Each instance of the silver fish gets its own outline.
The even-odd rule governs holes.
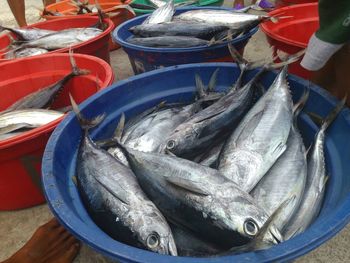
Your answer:
[[[154,37],[140,38],[136,37],[130,38],[126,41],[128,42],[135,45],[150,47],[174,48],[184,48],[200,46],[207,46],[209,43],[209,41],[193,37],[185,36],[157,36],[159,37]]]
[[[166,1],[158,0],[149,0],[150,3],[154,5],[154,6],[158,8],[163,6],[167,3]]]
[[[287,67],[285,66],[283,70],[279,73],[267,92],[266,92],[246,115],[235,130],[226,143],[221,154],[218,168],[225,176],[237,184],[244,191],[250,192],[286,149],[286,145],[292,121],[292,102],[289,87],[286,79]]]
[[[174,2],[173,0],[169,0],[166,4],[158,8],[150,15],[146,18],[142,24],[154,24],[166,22],[170,22],[172,19],[173,15],[175,11]]]
[[[5,110],[7,112],[15,110],[27,109],[32,108],[46,108],[50,107],[56,97],[59,93],[63,89],[65,84],[72,78],[76,76],[87,74],[89,72],[86,70],[82,70],[78,68],[71,52],[70,53],[70,61],[72,68],[72,72],[68,74],[61,79],[49,86],[45,87],[22,98],[10,106]]]
[[[295,120],[293,125],[292,125],[287,143],[287,150],[281,155],[277,161],[250,193],[259,205],[265,208],[268,213],[271,214],[279,207],[282,202],[294,194],[295,198],[285,207],[276,223],[276,227],[282,232],[284,228],[290,220],[292,216],[298,208],[304,192],[307,173],[307,164],[305,147],[301,136],[296,125],[296,119],[298,114],[308,98],[308,92],[306,92],[298,104],[295,108],[294,118]]]
[[[215,243],[224,248],[229,248],[235,245],[241,245],[247,242],[251,239],[259,232],[259,228],[265,223],[268,217],[264,210],[257,205],[252,197],[223,176],[218,171],[187,160],[171,156],[155,153],[145,153],[118,145],[123,149],[124,153],[142,188],[155,204],[164,214],[168,219],[191,230],[207,240]],[[275,237],[281,237],[277,229],[274,227],[270,229],[274,234]],[[266,239],[276,242],[276,239],[271,235]]]
[[[179,21],[175,22],[171,22],[155,24],[143,24],[132,27],[129,30],[135,35],[143,37],[171,36],[190,36],[202,39],[209,40],[214,37],[218,33],[224,31],[228,27],[217,25],[209,25],[205,23],[192,23]]]
[[[218,159],[221,151],[224,145],[225,141],[223,141],[221,142],[216,144],[214,143],[215,146],[214,146],[206,153],[200,158],[199,163],[202,165],[214,168],[216,168],[217,162]]]
[[[343,99],[331,112],[325,119],[320,129],[317,133],[313,144],[308,154],[308,162],[306,186],[301,202],[302,203],[293,217],[290,224],[288,224],[284,233],[285,239],[288,239],[303,232],[315,219],[318,215],[321,207],[325,189],[325,185],[328,177],[327,176],[324,151],[325,137],[325,133],[327,129],[336,118],[344,106],[346,99]]]
[[[225,10],[219,10],[204,9],[200,10],[193,10],[182,13],[177,16],[173,19],[185,21],[200,22],[211,24],[226,26],[232,29],[240,29],[243,27],[248,27],[253,24],[256,25],[263,21],[270,20],[276,21],[277,18],[272,17],[263,15],[257,15],[238,12]]]
[[[42,37],[38,39],[26,42],[21,45],[20,48],[27,47],[37,47],[49,50],[53,50],[57,49],[64,48],[89,40],[101,34],[102,30],[97,28],[93,28],[89,27],[90,28],[76,28],[68,29],[56,32]]]
[[[20,129],[27,128],[25,129],[39,127],[55,120],[63,116],[64,114],[60,112],[48,110],[38,109],[26,109],[22,110],[18,110],[0,114],[0,134],[4,134],[12,132]]]
[[[23,49],[15,50],[17,49],[8,51],[10,52],[5,53],[5,58],[8,59],[18,58],[27,57],[44,54],[48,52],[48,50],[40,48],[21,48]]]
[[[166,220],[157,208],[146,196],[141,189],[132,171],[127,167],[122,164],[103,149],[98,148],[88,135],[88,129],[94,127],[102,120],[101,116],[91,121],[85,120],[80,114],[76,104],[72,102],[73,108],[82,127],[84,134],[79,147],[76,169],[78,188],[79,192],[88,211],[97,225],[111,236],[111,237],[131,245],[135,245],[162,254],[177,255],[176,245],[170,228]]]
[[[18,40],[24,41],[28,41],[35,40],[41,37],[45,36],[49,34],[55,33],[57,31],[41,29],[37,28],[13,28],[5,27],[0,25],[0,31],[7,30],[11,32],[17,36]]]
[[[252,103],[254,82],[263,71],[258,74],[242,88],[229,92],[215,103],[194,115],[185,122],[181,123],[172,133],[168,138],[166,143],[165,148],[172,153],[178,156],[189,158],[196,156],[209,146],[213,140],[214,140],[229,128],[233,129],[234,127],[247,111]]]

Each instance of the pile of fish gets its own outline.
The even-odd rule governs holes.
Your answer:
[[[82,28],[73,28],[57,31],[34,28],[13,28],[5,27],[0,25],[0,32],[6,30],[14,34],[16,38],[8,48],[4,54],[4,58],[9,59],[24,57],[26,57],[43,54],[56,49],[65,48],[87,41],[99,35],[104,31],[106,26],[100,16],[99,22],[90,27]]]
[[[249,31],[255,27],[261,22],[268,20],[277,22],[278,18],[265,15],[257,15],[241,12],[222,9],[199,9],[187,11],[175,16],[174,17],[175,8],[174,2],[171,0],[154,11],[142,24],[131,27],[129,30],[134,35],[126,40],[130,43],[137,45],[150,47],[181,48],[200,46],[206,46],[216,44],[223,43]]]
[[[41,88],[35,92],[31,93],[17,101],[4,110],[0,112],[0,141],[14,137],[34,128],[42,126],[63,116],[65,112],[71,109],[69,106],[61,109],[55,110],[50,109],[57,97],[63,90],[67,82],[74,77],[87,74],[88,70],[83,70],[78,68],[71,53],[70,60],[72,67],[72,71],[68,74],[56,82],[46,87]]]
[[[91,120],[84,119],[73,99],[71,105],[84,132],[79,147],[74,180],[87,211],[98,226],[113,238],[130,245],[164,254],[186,256],[215,256],[262,249],[286,240],[304,231],[317,216],[321,206],[327,179],[324,152],[325,132],[344,105],[344,101],[337,106],[324,121],[315,138],[312,148],[307,152],[297,125],[296,120],[307,100],[308,89],[294,108],[286,76],[288,67],[283,68],[267,91],[263,93],[259,87],[259,77],[272,67],[265,66],[247,83],[242,85],[242,77],[250,66],[241,58],[234,58],[240,63],[241,75],[234,85],[225,93],[214,92],[219,71],[214,72],[207,87],[199,76],[195,77],[197,92],[193,103],[168,105],[164,102],[126,121],[123,114],[111,139],[93,142],[88,131],[103,121],[103,115]]]

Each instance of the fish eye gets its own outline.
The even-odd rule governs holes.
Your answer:
[[[169,151],[170,150],[174,149],[176,144],[174,140],[169,140],[166,145],[166,147]]]
[[[259,228],[254,220],[250,219],[247,219],[244,223],[244,231],[247,235],[254,236],[258,233]]]
[[[152,233],[147,237],[146,242],[147,246],[152,249],[153,248],[155,248],[159,246],[160,242],[160,238],[158,234],[154,232]]]

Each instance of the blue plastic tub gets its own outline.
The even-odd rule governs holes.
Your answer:
[[[206,46],[189,48],[157,48],[147,47],[131,44],[125,41],[133,35],[128,29],[132,27],[140,24],[146,19],[148,15],[143,15],[127,21],[117,27],[113,32],[113,40],[121,45],[124,50],[128,55],[132,67],[135,74],[138,74],[157,69],[175,65],[192,63],[215,62],[232,62],[233,60],[228,49],[227,44],[223,44],[207,47]],[[247,33],[231,41],[231,42],[240,53],[243,54],[244,48],[253,34],[257,32],[258,27],[251,30]],[[186,11],[200,9],[218,9],[233,10],[228,8],[214,7],[185,7],[187,8],[176,9],[175,16]]]
[[[344,109],[333,125],[329,128],[326,144],[326,160],[330,178],[328,182],[325,198],[320,215],[307,231],[292,239],[264,251],[231,256],[212,258],[190,258],[166,256],[128,246],[112,239],[95,225],[84,208],[75,186],[71,178],[75,173],[75,167],[78,145],[82,134],[74,114],[70,113],[55,130],[48,143],[44,155],[42,165],[42,178],[44,190],[49,206],[54,214],[65,227],[79,239],[97,251],[114,259],[124,262],[177,263],[226,262],[277,262],[290,260],[300,256],[319,246],[333,236],[347,224],[350,218],[350,178],[348,174],[350,167],[350,109]],[[91,97],[81,104],[80,108],[87,117],[93,117],[99,114],[106,113],[107,117],[100,126],[93,130],[91,134],[94,139],[106,138],[112,134],[121,113],[125,112],[128,118],[165,100],[169,102],[177,102],[191,99],[194,92],[194,77],[197,72],[206,84],[215,69],[220,68],[217,88],[222,91],[232,84],[239,73],[236,65],[229,63],[210,63],[175,66],[150,72],[121,81]],[[311,85],[311,94],[305,110],[324,116],[334,107],[337,101],[326,92],[315,85]],[[302,114],[299,123],[302,134],[307,147],[313,139],[318,128],[306,115]],[[294,100],[298,100],[308,82],[297,77],[291,76],[289,78]],[[262,83],[266,88],[271,84],[276,74],[271,72],[262,77]],[[253,75],[249,74],[246,80]]]

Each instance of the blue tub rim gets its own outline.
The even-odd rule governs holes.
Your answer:
[[[88,238],[76,232],[75,227],[81,227],[81,225],[74,226],[66,223],[61,217],[63,212],[66,218],[71,216],[70,210],[63,205],[56,201],[59,194],[56,189],[49,186],[53,176],[52,156],[53,152],[52,149],[57,142],[59,134],[65,127],[76,116],[71,111],[56,128],[50,138],[45,149],[42,165],[42,178],[44,194],[51,211],[62,225],[81,240],[105,256],[112,258],[111,253],[114,257],[118,256],[135,262],[152,262],[153,259],[159,262],[166,262],[170,260],[177,263],[182,262],[186,263],[223,262],[232,262],[233,258],[239,262],[255,262],[288,261],[305,254],[316,248],[337,234],[350,220],[350,194],[336,207],[333,214],[325,216],[323,223],[318,225],[316,229],[313,227],[308,228],[305,232],[291,239],[274,246],[266,250],[252,252],[235,255],[230,255],[219,257],[204,258],[184,257],[175,257],[158,254],[126,245],[120,242],[116,241],[126,254],[120,254],[111,248],[103,248],[94,246]],[[177,65],[156,70],[137,75],[121,81],[93,95],[78,106],[83,111],[95,100],[111,90],[127,84],[159,73],[168,72],[178,69],[182,69],[191,68],[192,70],[203,67],[237,67],[235,63],[219,62],[211,63],[197,63],[181,65]],[[334,107],[339,101],[327,91],[312,83],[294,75],[289,75],[289,78],[305,86],[308,86],[318,92],[329,103]],[[346,107],[340,113],[345,120],[350,123],[350,109]],[[313,235],[316,230],[320,234],[316,239]],[[138,256],[144,260],[137,261],[133,258]],[[264,256],[268,253],[268,257]]]
[[[112,35],[113,40],[123,47],[123,48],[127,48],[139,51],[153,52],[158,53],[162,53],[166,52],[170,53],[193,52],[207,51],[215,48],[221,48],[227,46],[228,42],[235,44],[241,43],[248,40],[251,37],[258,31],[259,25],[255,27],[248,32],[230,41],[221,44],[210,46],[202,46],[187,48],[158,48],[141,46],[129,43],[119,36],[119,32],[126,27],[132,22],[139,20],[143,20],[151,14],[146,14],[144,15],[135,17],[122,23],[113,30]],[[229,10],[235,10],[231,8],[227,8],[212,6],[202,6],[200,7],[187,7],[177,8],[175,12],[180,11],[186,11],[202,9]]]

